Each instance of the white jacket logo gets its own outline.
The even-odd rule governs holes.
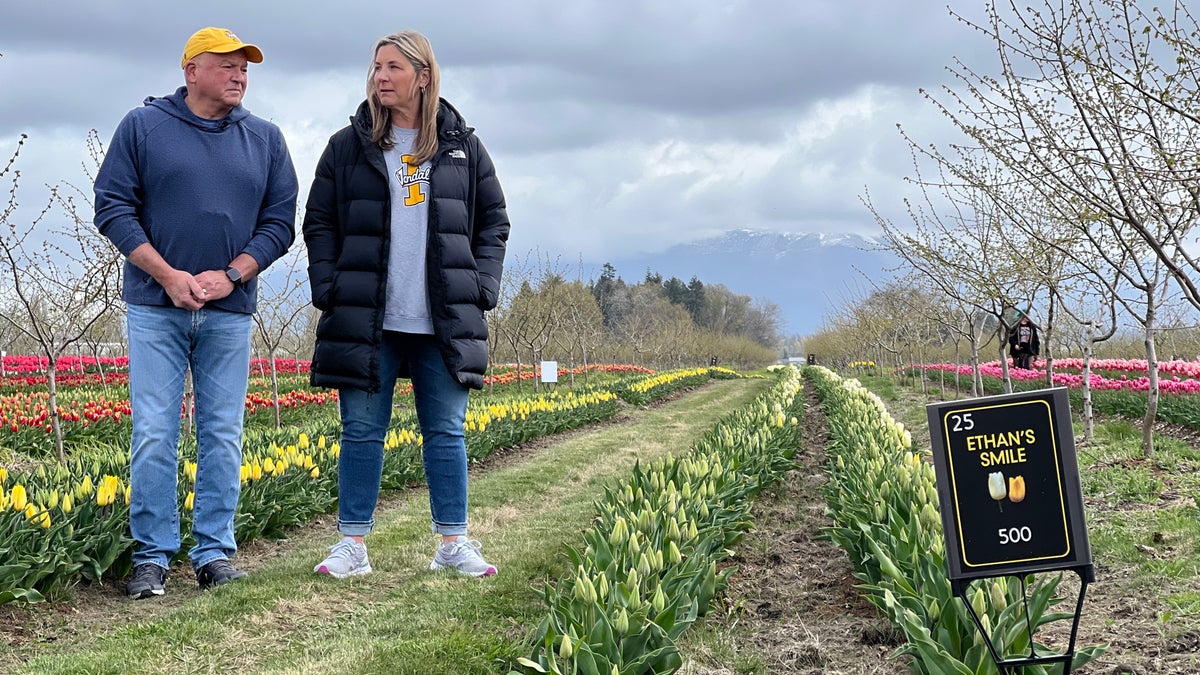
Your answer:
[[[466,159],[466,152],[460,149],[454,149],[449,152],[448,155],[450,158],[461,159]]]

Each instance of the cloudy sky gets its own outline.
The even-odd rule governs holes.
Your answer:
[[[896,2],[892,0],[673,0],[669,2],[512,0],[504,2],[395,3],[331,0],[213,0],[189,4],[153,0],[5,0],[0,25],[0,163],[8,159],[20,134],[29,134],[20,161],[23,209],[44,200],[45,184],[67,180],[85,185],[86,135],[94,128],[106,145],[122,115],[149,95],[166,95],[183,83],[178,61],[188,35],[206,25],[225,27],[264,49],[265,63],[251,65],[246,108],[280,125],[288,140],[305,197],[320,150],[361,101],[374,39],[395,29],[414,28],[429,36],[442,68],[443,96],[455,104],[487,145],[500,173],[513,223],[510,250],[535,250],[572,259],[599,260],[622,251],[653,251],[739,227],[792,233],[877,231],[859,198],[868,187],[877,206],[897,208],[910,161],[895,124],[931,142],[948,136],[944,123],[917,91],[946,81],[944,67],[956,57],[988,66],[990,46],[950,16],[943,2]],[[957,11],[978,15],[980,2],[954,2]]]

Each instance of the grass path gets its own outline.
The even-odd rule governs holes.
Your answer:
[[[239,559],[253,573],[249,581],[201,594],[185,571],[175,571],[163,601],[126,602],[113,587],[82,600],[78,621],[61,609],[48,618],[45,608],[20,609],[49,633],[54,646],[23,641],[0,657],[0,667],[9,672],[54,673],[283,672],[294,673],[504,673],[503,663],[528,651],[523,642],[528,630],[543,619],[546,611],[537,590],[548,580],[557,580],[567,571],[563,543],[578,545],[604,487],[628,476],[636,460],[648,461],[669,451],[681,455],[722,416],[756,398],[770,383],[769,379],[716,381],[657,407],[627,411],[619,422],[553,439],[534,453],[524,454],[471,477],[471,535],[485,542],[484,554],[501,570],[497,576],[480,581],[427,571],[435,540],[429,531],[427,491],[412,490],[390,497],[377,514],[376,532],[368,539],[374,574],[341,581],[311,573],[335,536],[330,518],[295,533],[290,542],[254,544]]]

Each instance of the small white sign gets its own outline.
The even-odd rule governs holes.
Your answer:
[[[540,365],[541,373],[541,381],[545,383],[557,383],[558,377],[557,369],[558,370],[557,361],[542,361]]]

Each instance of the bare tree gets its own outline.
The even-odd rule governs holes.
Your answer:
[[[1065,226],[1070,227],[1091,244],[1089,253],[1113,282],[1117,299],[1142,327],[1150,381],[1143,431],[1143,451],[1151,453],[1153,424],[1158,398],[1156,352],[1157,313],[1169,294],[1163,282],[1174,279],[1191,305],[1200,307],[1195,281],[1197,261],[1186,248],[1200,214],[1200,120],[1194,114],[1200,99],[1197,75],[1196,22],[1182,1],[1171,2],[1165,12],[1121,0],[1043,0],[1033,8],[1010,2],[989,2],[986,22],[958,19],[994,44],[999,58],[999,75],[985,74],[957,61],[950,69],[962,90],[946,87],[939,96],[926,92],[927,98],[975,144],[997,162]],[[962,181],[978,185],[967,167]],[[1124,261],[1123,267],[1110,260],[1114,255]]]
[[[1006,388],[1011,391],[1005,348],[1014,310],[1019,303],[1027,303],[1036,293],[1037,276],[1030,273],[1031,264],[1020,255],[1006,229],[1009,222],[982,188],[952,180],[946,174],[948,162],[940,155],[939,178],[930,182],[922,177],[918,159],[919,149],[913,148],[914,175],[907,180],[920,188],[920,201],[905,199],[905,209],[911,224],[905,228],[898,226],[873,204],[868,191],[861,198],[884,232],[883,247],[898,256],[905,266],[918,274],[960,309],[968,330],[962,331],[970,342],[975,384],[980,382],[979,351],[983,327],[992,327]]]
[[[572,367],[571,380],[574,386],[574,377],[575,355],[578,355],[584,369],[585,382],[589,381],[588,367],[592,351],[599,346],[604,335],[603,319],[594,295],[580,280],[566,284],[561,290],[559,313],[561,320],[553,336],[556,345],[567,354]]]
[[[285,257],[277,261],[268,272],[257,277],[259,288],[256,312],[253,316],[258,340],[265,350],[269,364],[275,428],[281,427],[277,355],[283,343],[289,339],[294,339],[309,309],[308,280],[301,263],[306,256],[302,247],[294,247]]]
[[[119,305],[121,256],[78,210],[81,201],[91,213],[92,206],[88,195],[69,184],[51,186],[44,207],[26,224],[17,223],[18,192],[20,172],[14,167],[26,138],[23,133],[17,147],[0,173],[0,180],[10,183],[8,203],[0,214],[0,258],[6,283],[11,285],[20,319],[3,313],[0,317],[35,343],[40,354],[47,359],[48,404],[57,458],[65,463],[62,425],[57,403],[57,361],[76,343]],[[88,135],[88,146],[96,169],[104,153],[96,131]],[[50,225],[50,220],[63,218],[59,225]]]

